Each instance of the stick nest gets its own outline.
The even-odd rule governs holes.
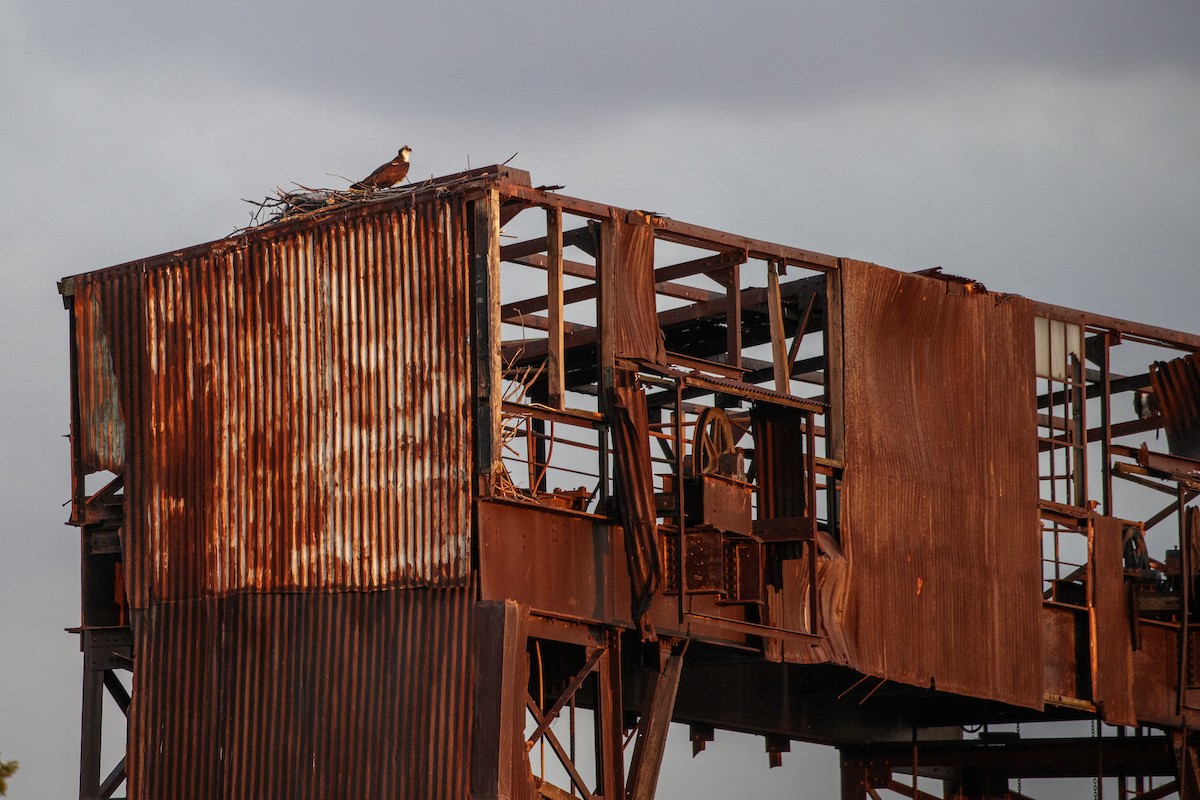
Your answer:
[[[295,184],[296,190],[288,190],[278,186],[274,196],[267,196],[261,201],[243,200],[255,208],[250,214],[250,224],[234,233],[240,233],[259,227],[315,216],[332,208],[360,204],[376,200],[389,195],[401,193],[410,189],[412,185],[399,186],[388,189],[317,189]]]

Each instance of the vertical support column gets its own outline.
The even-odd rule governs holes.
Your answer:
[[[825,334],[824,348],[825,356],[825,375],[826,397],[829,407],[826,424],[826,456],[837,461],[844,460],[844,433],[843,398],[844,392],[843,375],[844,347],[842,309],[842,278],[840,269],[827,272],[825,276],[826,283]],[[830,526],[836,522],[831,504],[830,513]]]
[[[726,269],[708,275],[725,286],[725,308],[726,330],[725,363],[734,368],[740,369],[742,365],[742,318],[740,264],[734,264]],[[718,394],[715,403],[718,407],[735,408],[740,405],[740,399],[732,395]]]
[[[518,790],[519,782],[529,779],[523,735],[527,686],[525,652],[527,611],[514,601],[477,603],[475,608],[474,675],[475,691],[472,741],[471,796],[474,800],[510,800],[526,795]]]
[[[726,362],[729,366],[740,368],[742,364],[742,319],[740,265],[734,264],[728,268],[723,277],[726,282],[726,323],[727,327],[726,336]]]
[[[618,290],[617,272],[618,262],[617,222],[610,218],[599,224],[599,246],[597,256],[598,306],[597,310],[598,340],[597,346],[598,362],[598,384],[600,411],[607,414],[610,392],[614,385],[614,372],[615,368]]]
[[[548,315],[548,395],[547,404],[552,408],[561,410],[564,406],[565,367],[564,363],[563,286],[563,257],[562,210],[558,206],[546,209],[547,225],[547,289]]]
[[[1112,502],[1113,487],[1111,449],[1112,432],[1111,427],[1111,356],[1109,334],[1101,334],[1101,368],[1103,389],[1101,396],[1101,425],[1103,432],[1101,444],[1101,472],[1103,483],[1102,506],[1104,515],[1111,516],[1113,513]]]
[[[95,800],[100,797],[100,782],[104,681],[104,671],[93,667],[91,632],[82,631],[84,660],[82,691],[82,713],[79,799],[84,800]]]
[[[869,770],[859,766],[850,766],[843,762],[841,769],[841,800],[867,800],[869,784]]]
[[[623,714],[621,680],[621,657],[620,634],[618,630],[608,630],[605,634],[607,641],[607,649],[599,664],[599,688],[596,712],[596,750],[597,784],[595,793],[609,800],[623,800],[625,791],[623,749]]]
[[[474,228],[472,240],[472,326],[474,334],[473,356],[475,363],[476,400],[475,416],[476,468],[480,491],[485,494],[490,493],[494,477],[500,466],[499,428],[501,420],[501,336],[499,306],[500,287],[499,194],[495,189],[489,189],[474,201]]]

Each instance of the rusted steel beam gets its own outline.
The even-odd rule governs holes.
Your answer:
[[[547,252],[550,245],[548,236],[544,237],[538,237],[502,246],[500,250],[500,261],[518,261],[523,258]],[[561,240],[565,246],[570,245],[584,236],[591,237],[591,231],[588,227],[583,226],[566,231],[561,231]],[[561,221],[561,208],[558,216]]]
[[[656,294],[699,302],[715,300],[725,295],[723,293],[683,284],[660,275],[663,270],[671,270],[672,266],[655,271]],[[507,315],[544,310],[548,303],[549,293],[506,304],[501,313]],[[729,259],[721,255],[673,266],[683,270],[688,275],[715,269],[723,269]],[[564,274],[594,281],[597,276],[596,268],[592,265],[570,260],[562,260]],[[595,284],[576,287],[564,292],[563,303],[567,305],[594,299],[599,292]],[[514,263],[538,269],[549,269],[549,257],[540,255],[531,255],[505,260]]]
[[[531,187],[502,182],[496,186],[505,196],[526,200],[533,204],[548,207],[559,207],[566,213],[596,219],[606,219],[617,213],[619,209],[609,205]]]
[[[705,245],[716,245],[722,248],[734,248],[746,251],[749,257],[780,261],[790,265],[821,271],[831,271],[838,268],[838,258],[829,255],[722,232],[705,227],[663,218],[661,227],[657,231],[657,236],[662,239],[684,244]]]
[[[942,799],[907,784],[904,784],[894,779],[889,779],[886,785],[886,789],[916,800],[940,800]]]
[[[836,257],[802,249],[777,244],[678,221],[660,216],[650,216],[656,237],[669,241],[714,249],[744,249],[751,257],[780,260],[788,264],[824,271],[838,269],[838,261]],[[525,200],[536,205],[561,207],[565,212],[597,219],[619,218],[624,219],[631,214],[630,210],[519,185],[501,180],[496,187],[506,196]]]
[[[1161,800],[1177,793],[1179,788],[1178,782],[1173,780],[1153,789],[1148,790],[1142,793],[1131,796],[1128,800]]]
[[[525,701],[526,708],[542,731],[541,735],[550,745],[573,784],[580,792],[584,798],[590,798],[604,794],[598,790],[595,795],[587,788],[586,783],[571,759],[569,754],[551,728],[547,725],[543,727],[544,720],[532,696],[526,692]]]
[[[1000,768],[1011,778],[1050,778],[1095,777],[1100,769],[1105,777],[1119,777],[1122,773],[1132,776],[1174,776],[1174,752],[1167,736],[1148,736],[1138,738],[1095,738],[1027,739],[999,745],[970,740],[954,741],[928,741],[920,743],[921,765],[927,767],[963,767]],[[842,747],[843,766],[863,768],[907,769],[911,767],[912,749],[909,743],[889,743],[858,747]]]
[[[1153,343],[1189,351],[1200,351],[1200,336],[1159,326],[1149,325],[1037,301],[1031,301],[1032,309],[1035,314],[1088,327],[1108,329],[1122,334],[1141,338]]]
[[[89,655],[87,651],[88,635],[85,631],[84,635],[85,659],[85,667],[83,675],[82,719],[79,796],[80,800],[95,800],[100,797],[101,748],[103,729],[103,671],[88,668]]]
[[[131,699],[129,693],[111,668],[103,671],[103,683],[108,692],[122,713],[128,716]]]
[[[1150,377],[1148,372],[1139,375],[1129,376],[1111,376],[1108,393],[1114,395],[1146,388],[1150,386]],[[1041,409],[1049,407],[1061,402],[1062,389],[1040,395],[1037,399],[1037,408]],[[1103,383],[1098,380],[1087,384],[1086,390],[1086,398],[1091,399],[1103,396],[1105,392]]]
[[[579,800],[578,795],[572,794],[549,782],[535,776],[534,780],[537,788],[538,794],[546,800]]]
[[[723,316],[726,308],[726,300],[723,295],[716,299],[658,312],[659,327],[664,329],[710,317]],[[824,275],[780,283],[780,298],[793,299],[801,303],[807,303],[812,293],[823,291]],[[523,351],[516,363],[525,363],[545,356],[547,348],[544,340],[536,340],[529,342],[509,342],[505,344],[505,355],[510,360],[515,359],[518,346]],[[744,311],[752,311],[766,317],[767,313],[768,290],[763,287],[742,289],[741,294],[741,306]],[[565,337],[564,347],[568,350],[595,344],[597,340],[597,330],[588,329]]]
[[[108,800],[120,785],[126,778],[126,757],[122,757],[118,763],[100,785],[98,792],[98,797],[102,800]]]
[[[743,250],[730,250],[712,255],[660,267],[655,270],[655,280],[660,283],[704,273],[711,273],[718,272],[741,265],[747,260],[747,253]]]
[[[592,649],[583,666],[575,675],[554,704],[545,712],[534,731],[527,738],[527,743],[532,744],[539,738],[554,721],[561,710],[570,700],[586,679],[593,671],[600,659],[605,653],[605,648],[600,647]]]

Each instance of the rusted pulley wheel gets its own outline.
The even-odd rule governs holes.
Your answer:
[[[717,473],[720,469],[721,456],[735,453],[735,439],[731,422],[724,410],[714,407],[703,409],[697,420],[693,434],[691,453],[693,475]]]

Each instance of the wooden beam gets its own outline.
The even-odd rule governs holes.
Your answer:
[[[685,643],[679,650],[669,649],[667,657],[648,694],[638,729],[630,770],[627,793],[628,800],[653,800],[658,782],[669,726],[673,712],[682,666]],[[667,646],[660,641],[660,647]]]
[[[788,355],[784,330],[782,304],[779,279],[779,266],[777,262],[771,261],[768,268],[768,295],[767,300],[776,391],[785,394],[790,392],[789,370],[787,365]]]

